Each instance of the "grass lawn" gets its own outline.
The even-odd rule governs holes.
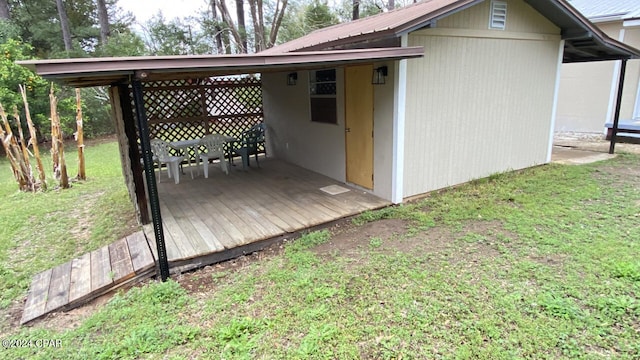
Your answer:
[[[361,215],[351,223],[307,235],[284,246],[183,275],[165,283],[150,282],[118,294],[93,312],[49,318],[28,327],[9,326],[3,338],[59,340],[61,347],[0,349],[0,358],[79,359],[164,358],[263,359],[357,359],[468,358],[491,359],[536,358],[640,358],[640,186],[640,155],[621,155],[612,160],[583,166],[548,165],[517,172],[498,175],[434,194],[423,200]],[[17,194],[8,190],[1,218],[19,211],[23,215],[13,217],[10,243],[0,242],[1,289],[4,303],[24,297],[26,285],[22,278],[53,264],[69,258],[102,241],[105,231],[95,230],[106,213],[127,204],[116,166],[108,181],[93,179],[71,190],[78,193]],[[87,218],[87,240],[67,239],[72,245],[58,244],[54,234],[73,227],[81,217]],[[52,218],[61,214],[73,214],[67,225],[53,225]],[[87,201],[80,208],[73,203],[80,198],[94,199],[92,194],[103,200]],[[107,173],[106,159],[98,162]],[[41,228],[29,231],[36,220]],[[5,210],[7,200],[14,211]]]
[[[87,146],[85,152],[87,181],[72,183],[72,187],[66,190],[56,189],[56,183],[51,174],[51,156],[47,153],[42,155],[47,173],[49,192],[20,193],[6,157],[0,159],[0,217],[2,221],[0,227],[0,310],[5,310],[25,295],[34,274],[70,260],[77,256],[114,241],[119,237],[132,232],[135,225],[135,216],[124,185],[117,144],[111,141]],[[65,156],[70,177],[77,175],[77,149],[67,146]],[[0,319],[0,333],[4,332],[7,325],[4,319]]]

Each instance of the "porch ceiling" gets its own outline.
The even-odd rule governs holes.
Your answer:
[[[34,71],[45,78],[71,86],[79,87],[102,86],[128,82],[135,78],[146,81],[208,77],[219,75],[281,71],[290,71],[356,63],[370,63],[374,61],[393,60],[422,57],[424,53],[423,47],[387,48],[302,52],[279,54],[254,54],[138,57],[56,59],[51,60],[19,61],[17,63]]]

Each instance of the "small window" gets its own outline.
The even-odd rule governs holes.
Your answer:
[[[503,1],[495,1],[495,0],[491,2],[491,9],[489,27],[491,29],[505,30],[506,26],[507,8],[507,3]]]
[[[336,78],[336,69],[323,70],[310,71],[310,97],[311,121],[324,123],[337,124]]]

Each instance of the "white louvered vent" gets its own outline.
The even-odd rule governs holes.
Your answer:
[[[507,3],[504,1],[495,1],[495,0],[491,2],[491,11],[490,15],[489,28],[492,29],[504,30],[506,26],[507,8]]]

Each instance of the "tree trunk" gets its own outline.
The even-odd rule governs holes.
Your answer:
[[[10,12],[7,0],[0,0],[0,19],[9,20],[11,19]]]
[[[395,8],[395,0],[388,0],[387,9],[390,10],[394,10]]]
[[[249,0],[254,32],[255,51],[259,52],[265,49],[265,43],[266,41],[265,36],[264,21],[262,7],[262,0]]]
[[[34,155],[36,159],[38,172],[40,181],[40,185],[41,189],[45,190],[47,189],[46,178],[44,167],[41,158],[39,150],[38,139],[35,126],[34,125],[30,113],[29,105],[27,100],[25,87],[19,84],[19,88],[23,101],[25,110],[25,114],[28,127],[30,134],[30,138],[29,142],[33,149]]]
[[[109,22],[108,13],[105,0],[97,0],[97,7],[99,19],[100,27],[100,36],[101,44],[104,45],[106,44],[110,35],[110,27]]]
[[[353,0],[352,4],[352,20],[356,20],[359,19],[359,10],[360,0]]]
[[[72,46],[71,35],[68,17],[62,0],[56,0],[56,4],[58,12],[59,18],[61,24],[63,39],[66,51],[69,52],[72,50]]]
[[[76,118],[77,130],[75,136],[77,142],[78,154],[78,170],[77,179],[82,180],[86,180],[84,149],[83,121],[82,113],[81,98],[80,89],[76,87],[75,91],[76,95]]]
[[[238,31],[240,35],[242,48],[240,52],[243,53],[247,53],[248,51],[247,40],[247,36],[245,22],[244,9],[243,4],[243,0],[235,0],[236,4],[236,8],[238,23]]]
[[[212,14],[212,18],[215,23],[214,27],[215,31],[215,35],[214,35],[216,43],[217,51],[218,54],[223,54],[225,53],[225,49],[223,45],[222,36],[222,29],[219,24],[218,22],[217,13],[216,0],[211,0],[210,4],[211,6]]]
[[[274,19],[269,36],[269,42],[266,47],[272,47],[275,43],[277,39],[277,35],[283,19],[288,2],[288,0],[278,0],[276,3],[276,7],[274,13]]]
[[[242,39],[231,17],[225,2],[225,0],[221,0],[216,3],[221,13],[221,17],[226,26],[228,27],[237,45],[238,51],[242,46]],[[243,52],[239,51],[237,52]]]

